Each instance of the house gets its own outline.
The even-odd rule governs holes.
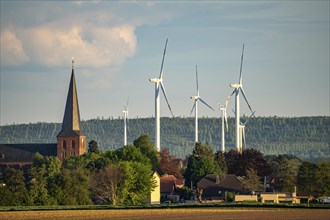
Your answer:
[[[147,204],[160,204],[160,177],[158,173],[156,172],[154,172],[152,176],[153,180],[154,179],[156,187],[148,194],[147,200]]]
[[[197,188],[202,189],[203,189],[202,198],[204,200],[225,200],[228,192],[243,194],[247,194],[247,190],[244,190],[243,183],[243,179],[240,177],[235,176],[237,175],[231,174],[224,175],[220,178],[219,175],[213,174],[207,174],[205,177],[200,180],[197,184]]]
[[[80,118],[78,100],[76,84],[74,70],[74,63],[72,59],[72,69],[71,76],[67,98],[64,115],[63,119],[62,128],[57,137],[57,143],[50,144],[48,143],[40,143],[36,144],[32,143],[20,144],[0,144],[0,167],[11,166],[21,167],[33,164],[33,157],[37,152],[44,156],[56,156],[62,161],[66,158],[73,156],[83,155],[86,151],[86,137],[82,131],[80,125]]]
[[[177,179],[174,175],[170,175],[164,174],[160,179],[160,187],[161,197],[166,200],[172,198],[174,199],[172,200],[178,201],[180,200],[180,196],[178,195],[176,190],[183,187],[185,183],[183,179]]]

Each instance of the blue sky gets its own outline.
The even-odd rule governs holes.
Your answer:
[[[165,42],[168,37],[168,44],[164,67],[164,82],[168,97],[175,116],[189,116],[193,103],[189,96],[196,95],[195,66],[198,65],[200,96],[217,110],[219,101],[223,106],[226,98],[232,91],[229,85],[238,81],[242,46],[245,42],[245,49],[243,67],[243,86],[249,101],[257,116],[308,116],[329,115],[329,1],[131,1],[43,1],[1,1],[1,17],[0,21],[1,41],[0,124],[39,122],[62,122],[71,69],[71,58],[75,57],[75,69],[81,118],[85,120],[98,117],[122,117],[122,110],[129,96],[129,117],[152,117],[154,113],[154,85],[147,80],[158,76]],[[220,111],[212,111],[201,104],[199,110],[200,116],[211,117],[220,117]],[[161,117],[167,117],[171,115],[161,95]],[[233,116],[234,100],[232,97],[228,107],[229,116]],[[241,98],[241,114],[249,114],[247,107]]]

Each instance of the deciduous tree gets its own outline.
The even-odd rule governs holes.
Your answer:
[[[260,179],[255,170],[251,168],[249,168],[246,173],[247,173],[246,177],[243,184],[244,188],[245,189],[252,193],[259,192],[263,190],[263,185],[260,181]]]
[[[195,188],[198,182],[198,181],[202,179],[206,174],[219,174],[220,172],[219,166],[217,164],[214,159],[214,154],[212,148],[206,143],[207,144],[196,143],[192,154],[188,158],[188,162],[187,167],[184,173],[184,176],[186,180],[186,184],[188,187],[192,183]]]

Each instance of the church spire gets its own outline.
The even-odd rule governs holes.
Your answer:
[[[62,129],[58,136],[68,136],[83,135],[81,131],[80,130],[80,116],[79,109],[77,92],[75,79],[74,68],[74,58],[72,58],[72,70],[70,82],[69,87],[66,104],[63,121],[62,125]]]

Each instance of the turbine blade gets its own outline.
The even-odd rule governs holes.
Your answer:
[[[226,100],[224,108],[227,109],[228,104],[229,100],[233,94],[233,92],[230,96],[229,94]]]
[[[241,86],[240,89],[247,104],[251,112],[252,114],[253,112],[253,111],[247,99],[243,88]]]
[[[196,66],[196,78],[197,92],[197,96],[199,96],[199,89],[198,82],[198,78],[197,65]]]
[[[194,104],[191,110],[190,115],[190,117],[193,112],[193,110],[194,110],[196,105],[196,101],[194,101]]]
[[[243,124],[244,125],[246,125],[253,116],[254,118],[255,110],[251,115]]]
[[[167,103],[169,109],[173,117],[174,117],[174,115],[172,111],[171,107],[167,98],[166,93],[164,86],[162,82],[160,82],[160,86],[162,90]]]
[[[160,75],[159,77],[161,80],[163,72],[163,67],[164,61],[166,50],[168,39],[166,39],[165,48],[164,49],[162,61],[160,72]]]
[[[240,73],[239,83],[241,86],[242,82],[242,67],[243,61],[244,47],[244,43],[243,46],[241,58]]]
[[[227,114],[226,109],[224,109],[224,113],[225,119],[226,129],[228,133],[228,125]]]
[[[243,148],[243,144],[245,149],[246,147],[246,143],[245,132],[245,128],[243,125],[242,129],[242,133],[244,144],[242,142],[242,146]]]
[[[215,111],[211,106],[206,103],[203,99],[199,98],[200,101],[214,111]]]
[[[129,98],[128,96],[127,101],[126,109],[128,109],[129,99]]]
[[[230,96],[229,95],[227,99],[230,99],[228,98],[232,96],[232,95],[236,93],[237,89],[236,87],[231,94]]]
[[[127,114],[127,119],[126,117],[127,126],[127,130],[129,130],[129,123],[128,112]]]

